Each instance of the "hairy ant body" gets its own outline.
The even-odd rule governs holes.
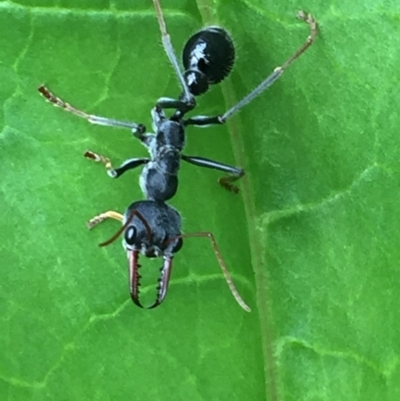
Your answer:
[[[146,127],[142,124],[111,119],[85,113],[54,95],[43,85],[39,87],[39,92],[54,105],[85,119],[93,124],[130,129],[133,134],[149,151],[150,158],[133,158],[126,161],[119,167],[114,169],[109,159],[90,151],[85,152],[85,157],[105,164],[108,174],[115,179],[127,171],[143,165],[139,184],[147,200],[134,202],[127,210],[124,216],[115,212],[107,212],[93,218],[89,223],[90,228],[107,218],[113,218],[122,222],[123,226],[115,236],[101,246],[109,244],[124,231],[124,246],[127,252],[130,265],[130,284],[132,301],[142,307],[139,298],[139,253],[149,257],[164,257],[164,262],[160,274],[157,299],[150,309],[158,306],[165,298],[172,267],[172,257],[181,249],[183,237],[194,236],[205,236],[210,238],[213,248],[229,286],[238,303],[246,310],[250,310],[241,298],[233,284],[212,233],[203,233],[181,234],[181,215],[173,208],[165,203],[176,194],[178,187],[178,175],[181,160],[198,166],[219,170],[231,175],[219,179],[220,184],[227,189],[237,193],[237,188],[233,183],[245,174],[243,169],[201,157],[184,155],[185,131],[187,126],[205,126],[215,124],[222,124],[275,82],[292,63],[311,46],[317,34],[317,23],[310,14],[299,12],[297,16],[310,26],[310,34],[304,44],[284,63],[278,67],[252,91],[235,105],[219,116],[197,116],[185,118],[186,114],[194,109],[196,105],[195,97],[205,93],[209,87],[222,81],[230,72],[234,62],[235,51],[232,39],[224,29],[214,26],[205,28],[190,37],[185,46],[182,55],[185,72],[181,71],[166,28],[159,0],[153,0],[160,28],[164,48],[178,78],[182,92],[178,99],[162,97],[158,99],[151,113],[154,133],[146,133]],[[174,109],[173,115],[166,117],[164,110]]]

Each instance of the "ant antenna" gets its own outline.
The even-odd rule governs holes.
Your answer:
[[[174,50],[171,42],[170,37],[166,29],[166,26],[161,7],[159,0],[153,0],[161,33],[163,46],[166,53],[173,67],[182,87],[183,92],[184,102],[189,104],[194,103],[194,98],[190,91],[182,73]]]
[[[236,287],[233,282],[233,280],[229,272],[226,264],[223,258],[216,241],[213,233],[209,232],[198,232],[192,233],[182,234],[173,238],[174,239],[178,238],[199,237],[206,237],[210,239],[213,250],[216,257],[218,261],[226,281],[231,292],[235,299],[242,309],[243,309],[247,312],[251,312],[251,308],[247,305],[240,295]]]
[[[120,228],[111,238],[99,244],[99,247],[104,247],[109,245],[116,240],[132,221],[135,216],[137,216],[146,228],[147,236],[148,240],[151,241],[152,231],[150,226],[147,221],[143,216],[137,209],[133,209],[130,213],[128,217],[126,222]],[[122,221],[124,217],[120,214],[112,211],[108,211],[92,218],[87,224],[87,228],[91,229],[103,221],[108,218],[112,218],[116,220]]]
[[[309,25],[310,29],[310,34],[302,46],[288,59],[280,66],[276,67],[274,71],[251,92],[235,105],[221,116],[219,118],[219,122],[222,123],[232,116],[268,88],[276,81],[277,81],[286,69],[310,47],[313,43],[318,33],[318,28],[316,20],[309,14],[302,11],[297,12],[297,18],[301,19]]]

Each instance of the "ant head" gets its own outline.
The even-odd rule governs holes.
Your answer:
[[[102,242],[99,246],[103,247],[112,243],[124,232],[124,238],[123,245],[128,252],[135,250],[140,252],[148,257],[166,256],[171,257],[182,248],[181,221],[181,217],[178,211],[163,202],[151,200],[144,200],[132,203],[125,212],[122,226],[109,240]]]
[[[213,26],[205,28],[192,36],[187,42],[183,50],[182,58],[185,69],[185,78],[191,92],[195,96],[199,95],[207,91],[209,84],[216,84],[222,81],[230,72],[234,63],[235,55],[235,49],[232,40],[226,31],[222,28]]]
[[[128,252],[136,250],[148,258],[167,256],[171,257],[182,248],[181,227],[181,218],[179,213],[173,208],[163,202],[159,202],[151,200],[144,200],[132,203],[126,211],[124,217],[124,224],[123,228],[124,236],[124,246]]]

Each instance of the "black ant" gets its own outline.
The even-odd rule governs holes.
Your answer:
[[[133,203],[129,206],[124,215],[113,211],[108,211],[91,219],[87,224],[90,229],[106,219],[110,218],[120,221],[123,225],[114,236],[99,246],[106,246],[113,242],[120,234],[124,233],[123,245],[126,251],[129,262],[130,290],[132,300],[138,306],[143,308],[139,295],[140,278],[139,271],[140,265],[138,261],[140,253],[150,258],[162,257],[164,261],[160,271],[161,272],[157,289],[157,296],[155,302],[147,308],[152,309],[161,304],[167,293],[171,273],[174,254],[180,250],[183,244],[183,238],[194,237],[206,237],[210,239],[213,250],[222,270],[226,281],[235,299],[244,310],[250,312],[250,309],[240,296],[233,282],[213,234],[209,232],[181,233],[181,216],[177,210],[163,202],[151,200],[141,200]],[[93,153],[93,158],[102,156]]]
[[[85,119],[91,123],[100,125],[127,128],[131,130],[134,137],[138,138],[150,153],[150,158],[133,158],[126,161],[118,168],[112,169],[111,163],[107,164],[109,175],[114,178],[121,176],[124,172],[144,165],[140,181],[141,187],[148,199],[167,201],[175,195],[178,187],[178,173],[181,160],[200,166],[219,170],[232,175],[218,179],[221,185],[232,192],[238,192],[238,188],[233,183],[244,175],[244,169],[201,157],[184,155],[182,152],[185,145],[185,130],[188,125],[203,126],[223,123],[270,86],[281,76],[288,66],[311,46],[317,33],[317,23],[310,14],[299,12],[297,16],[310,26],[310,34],[306,41],[287,61],[277,68],[258,86],[234,106],[221,115],[215,116],[197,116],[185,119],[185,114],[196,107],[195,97],[206,92],[211,85],[221,82],[230,72],[235,58],[235,50],[232,40],[226,31],[219,27],[207,27],[192,36],[187,42],[183,50],[183,64],[186,72],[182,73],[167,32],[160,5],[159,0],[153,0],[162,36],[162,43],[182,87],[182,93],[178,99],[160,97],[152,111],[152,125],[155,133],[146,133],[146,127],[142,124],[111,119],[88,114],[70,105],[53,94],[44,86],[39,86],[39,92],[54,105]],[[164,109],[176,109],[170,117],[165,116]]]
[[[235,52],[232,40],[226,31],[218,27],[205,28],[191,37],[187,42],[183,51],[183,61],[186,71],[182,74],[167,31],[158,0],[154,0],[164,48],[179,79],[183,91],[178,99],[160,98],[152,112],[152,123],[155,134],[147,133],[144,125],[105,118],[88,114],[70,105],[54,95],[44,86],[39,86],[39,92],[50,102],[94,124],[131,129],[133,135],[141,141],[149,150],[150,158],[135,158],[127,160],[119,168],[113,169],[109,159],[90,151],[84,153],[87,158],[104,163],[110,176],[115,178],[121,176],[125,171],[144,165],[140,180],[140,184],[147,200],[135,202],[128,208],[124,216],[111,211],[102,214],[92,219],[89,223],[90,228],[107,218],[112,218],[123,222],[122,228],[108,241],[100,245],[108,245],[124,231],[124,245],[130,261],[130,278],[131,296],[135,304],[142,307],[139,298],[139,252],[148,257],[163,257],[164,261],[159,282],[157,300],[150,308],[158,306],[165,298],[172,266],[172,257],[182,247],[182,237],[201,236],[210,238],[213,248],[232,293],[243,309],[250,310],[239,295],[228,272],[212,233],[203,233],[181,234],[181,219],[179,213],[164,202],[176,195],[178,184],[178,173],[181,160],[203,167],[211,168],[226,172],[232,175],[219,179],[220,184],[234,193],[238,190],[232,183],[244,175],[243,169],[200,157],[188,156],[181,154],[185,144],[185,130],[188,125],[203,126],[214,124],[221,124],[270,86],[280,77],[286,68],[312,44],[317,33],[317,23],[310,15],[300,11],[298,17],[309,24],[311,32],[307,40],[282,66],[278,67],[257,87],[238,103],[222,115],[213,117],[200,116],[184,119],[185,114],[196,107],[195,97],[207,91],[210,85],[219,83],[228,75],[234,62]],[[164,109],[176,109],[170,117],[165,116]]]

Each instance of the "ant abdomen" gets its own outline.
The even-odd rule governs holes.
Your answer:
[[[182,52],[183,63],[185,70],[184,76],[190,91],[195,97],[206,92],[210,84],[216,84],[222,81],[230,72],[233,66],[235,58],[235,49],[232,40],[226,31],[220,27],[212,26],[203,29],[192,36],[187,42]]]

